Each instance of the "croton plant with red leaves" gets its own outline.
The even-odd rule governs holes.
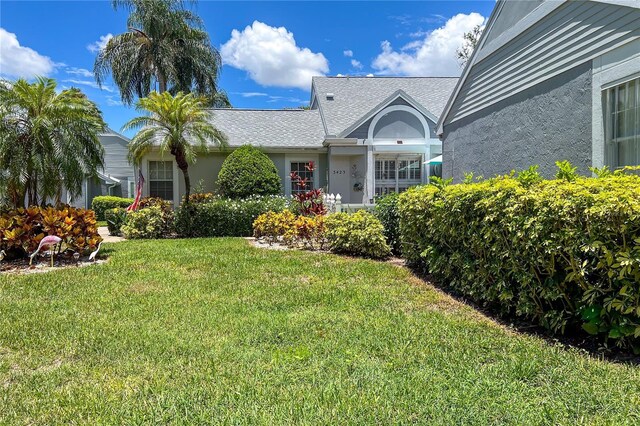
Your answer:
[[[321,189],[307,189],[309,182],[307,178],[302,177],[295,171],[290,173],[291,180],[299,191],[293,194],[293,206],[299,215],[310,216],[324,215],[328,212],[323,201],[323,193]],[[316,170],[314,162],[310,162],[305,165],[305,169],[310,172],[314,172]]]

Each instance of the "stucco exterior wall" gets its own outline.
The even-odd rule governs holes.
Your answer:
[[[444,127],[443,152],[443,178],[453,177],[456,182],[462,181],[464,173],[471,172],[486,178],[538,164],[543,175],[550,177],[556,172],[555,161],[568,159],[583,174],[589,173],[588,168],[592,163],[592,136],[591,132],[592,104],[592,80],[591,63],[588,62],[471,115]]]
[[[226,152],[212,153],[198,156],[196,163],[189,166],[189,173],[191,181],[192,191],[198,186],[202,180],[204,192],[217,192],[218,188],[217,182],[217,178],[224,161],[231,151]],[[173,161],[174,165],[174,185],[177,184],[178,192],[178,199],[181,199],[186,191],[183,174],[175,165],[175,159],[170,155],[166,155],[162,158],[155,154],[147,157],[144,162],[143,169],[145,176],[148,172],[146,166],[149,160]],[[278,171],[282,184],[281,192],[285,193],[285,185],[288,181],[286,161],[287,156],[310,155],[306,154],[265,153],[274,163]],[[313,159],[317,158],[318,164],[318,178],[317,182],[320,188],[327,186],[326,171],[328,166],[326,153],[313,153]],[[144,194],[148,196],[148,182],[145,186]]]
[[[195,164],[189,165],[189,172],[191,181],[192,191],[202,180],[204,192],[214,192],[218,190],[217,179],[223,163],[226,158],[231,152],[213,153],[199,156]],[[274,163],[277,169],[282,182],[285,183],[285,154],[279,153],[265,153]],[[186,190],[182,172],[178,171],[178,176],[174,178],[174,182],[178,180],[180,196],[182,197]],[[281,190],[284,191],[284,185]]]

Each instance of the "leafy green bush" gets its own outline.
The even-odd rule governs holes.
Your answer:
[[[193,204],[182,204],[176,213],[176,231],[180,237],[208,237],[231,236],[252,236],[253,223],[258,216],[269,211],[279,212],[288,207],[286,198],[282,196],[254,196],[246,199],[239,199],[215,198],[209,201]]]
[[[245,145],[232,152],[225,160],[219,173],[217,183],[218,183],[220,192],[223,196],[231,198],[246,198],[253,195],[276,195],[281,193],[281,180],[276,167],[269,157],[258,149],[249,145]]]
[[[113,196],[95,196],[92,201],[92,210],[95,211],[97,220],[106,220],[105,215],[105,211],[111,209],[119,207],[122,208],[126,208],[134,202],[134,199],[129,198],[125,198]]]
[[[409,190],[401,195],[399,200],[400,228],[404,254],[408,261],[432,274],[440,282],[480,303],[492,306],[503,314],[529,318],[555,332],[564,332],[582,326],[586,331],[613,339],[620,345],[630,345],[640,350],[640,177],[616,174],[598,179],[575,176],[570,165],[561,163],[558,180],[525,179],[523,183],[512,177],[497,178],[482,182],[441,187],[427,186]]]
[[[391,193],[376,199],[375,210],[375,215],[380,221],[383,224],[385,237],[388,244],[391,248],[393,253],[397,255],[401,254],[401,245],[399,231],[399,217],[397,208],[398,194],[394,193]]]
[[[331,250],[340,253],[345,253],[360,256],[375,258],[385,258],[391,254],[391,250],[385,239],[383,224],[372,214],[364,210],[361,210],[353,214],[343,213],[335,213],[327,216],[325,221],[326,231],[326,236]]]
[[[127,214],[126,209],[122,208],[113,208],[105,211],[105,219],[107,223],[107,227],[110,235],[117,236],[121,234],[121,229],[125,222],[127,218]]]
[[[168,215],[159,205],[144,208],[127,214],[127,219],[121,230],[125,238],[130,239],[155,239],[166,238],[170,236],[172,232],[173,222],[173,217]]]

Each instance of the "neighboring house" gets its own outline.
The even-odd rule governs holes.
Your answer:
[[[82,194],[78,197],[72,200],[67,196],[67,202],[76,207],[87,208],[91,208],[91,204],[94,197],[102,195],[110,195],[124,197],[133,197],[135,185],[134,172],[134,168],[128,161],[127,156],[129,139],[122,135],[108,128],[107,131],[98,136],[105,150],[103,170],[98,170],[98,179],[86,179],[84,183]]]
[[[440,174],[440,164],[424,164],[441,154],[441,143],[435,134],[436,123],[456,83],[458,78],[314,77],[312,81],[310,110],[278,110],[216,109],[211,111],[213,124],[228,136],[230,147],[225,153],[216,148],[198,157],[197,162],[189,167],[192,185],[202,182],[206,191],[215,191],[218,173],[225,158],[231,150],[247,143],[262,149],[276,165],[283,183],[282,193],[288,195],[297,190],[288,175],[294,170],[311,181],[314,188],[324,188],[327,193],[340,194],[344,203],[371,203],[376,195],[405,190],[410,186],[427,182],[429,174]],[[185,191],[183,177],[171,155],[165,154],[163,158],[157,150],[147,155],[140,165],[146,180],[143,195],[157,196],[174,201],[180,200]],[[313,174],[306,171],[304,165],[313,161],[317,167]]]
[[[466,171],[487,177],[538,164],[543,175],[552,176],[556,160],[569,160],[585,175],[590,166],[614,168],[640,164],[640,0],[580,1],[510,1],[498,0],[482,37],[438,123],[438,133],[443,141],[443,175],[460,181]]]

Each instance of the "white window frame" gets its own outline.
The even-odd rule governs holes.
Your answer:
[[[285,195],[290,196],[293,194],[292,187],[292,183],[290,175],[291,173],[291,163],[305,163],[314,162],[315,168],[312,181],[311,181],[313,190],[319,188],[319,174],[321,171],[319,168],[319,155],[315,154],[311,154],[307,156],[295,156],[285,155],[285,186],[284,184]]]
[[[375,197],[378,186],[393,187],[396,193],[400,192],[400,188],[406,188],[422,184],[425,178],[424,155],[422,154],[414,154],[405,153],[394,155],[384,154],[374,154],[373,169],[373,194]],[[400,161],[418,161],[420,168],[420,179],[400,179]],[[395,161],[395,178],[381,180],[376,178],[376,163],[379,161]]]
[[[620,46],[593,59],[592,64],[592,157],[592,166],[601,167],[605,165],[605,117],[606,111],[603,107],[603,91],[624,82],[640,77],[640,69],[638,65],[640,61],[640,39]]]
[[[605,151],[604,160],[605,164],[611,168],[619,168],[626,165],[619,165],[620,153],[620,144],[626,142],[617,135],[618,126],[616,121],[621,113],[618,109],[619,103],[618,98],[621,87],[625,85],[626,96],[629,96],[630,90],[629,84],[634,81],[634,86],[633,91],[636,105],[640,106],[640,75],[613,85],[609,85],[602,90],[603,101],[604,139]],[[640,133],[637,128],[640,128],[640,108],[636,107],[635,118],[636,132],[627,138],[634,139],[633,143],[639,143]],[[612,102],[614,106],[612,110],[608,107]],[[615,121],[612,117],[613,113],[617,116]],[[633,166],[640,164],[637,160],[636,164],[628,164]],[[636,146],[635,149],[639,150],[640,146]]]
[[[147,162],[147,180],[148,182],[147,195],[151,197],[151,182],[156,181],[171,182],[172,188],[173,200],[169,200],[175,205],[179,204],[179,200],[177,184],[176,177],[177,172],[177,168],[175,162],[171,160],[165,159],[149,159]],[[172,177],[171,179],[152,179],[151,177],[150,166],[152,162],[156,162],[171,163]]]

